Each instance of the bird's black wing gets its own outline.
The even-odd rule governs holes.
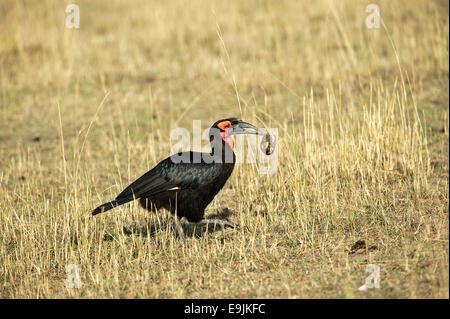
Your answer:
[[[193,154],[200,154],[193,152],[185,152],[178,155],[187,155],[191,160],[187,162],[175,163],[170,156],[161,162],[151,170],[143,175],[121,192],[115,199],[119,201],[143,197],[150,197],[155,194],[162,192],[171,190],[190,189],[195,189],[202,185],[206,185],[212,182],[222,171],[222,165],[214,163],[192,163]]]

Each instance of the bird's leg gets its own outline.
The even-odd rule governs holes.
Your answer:
[[[220,219],[203,219],[197,224],[213,224],[214,226],[217,224],[221,225],[222,233],[223,237],[224,235],[224,227],[227,226],[234,228],[235,228],[238,226],[233,223],[229,221]]]
[[[174,227],[177,231],[179,235],[183,242],[184,245],[185,243],[185,235],[180,221],[177,215],[175,213],[174,218]]]

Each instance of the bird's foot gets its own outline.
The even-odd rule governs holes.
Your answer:
[[[228,226],[233,228],[237,228],[237,225],[229,221],[221,219],[213,218],[211,219],[203,219],[199,222],[197,223],[202,224],[217,224],[223,226]]]
[[[221,226],[222,236],[224,236],[224,230],[225,226],[228,226],[233,228],[237,228],[237,225],[229,221],[221,219],[203,219],[197,224],[204,224],[208,225],[209,224],[213,224],[214,226],[219,225]]]

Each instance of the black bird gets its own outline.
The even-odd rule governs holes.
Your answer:
[[[236,159],[233,151],[234,145],[233,135],[242,134],[258,134],[259,130],[252,125],[237,118],[230,118],[216,121],[210,129],[209,134],[211,149],[211,153],[189,152],[180,152],[165,159],[126,188],[112,201],[99,206],[92,211],[93,216],[128,202],[138,199],[142,207],[150,211],[157,209],[164,208],[170,211],[174,217],[174,223],[180,235],[184,241],[184,234],[179,219],[185,217],[189,222],[206,224],[211,223],[222,225],[222,230],[225,225],[234,227],[233,223],[225,220],[215,219],[204,219],[204,210],[222,188],[233,171]]]

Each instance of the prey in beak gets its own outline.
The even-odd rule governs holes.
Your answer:
[[[249,123],[245,122],[238,118],[228,118],[217,122],[213,125],[211,129],[218,128],[223,141],[230,146],[231,149],[234,149],[234,141],[232,137],[234,135],[264,135],[265,139],[263,138],[262,144],[266,145],[268,140],[270,141],[269,144],[272,144],[273,138],[271,138],[269,133],[269,138],[267,137],[268,133],[263,129],[259,129],[253,125]],[[265,147],[263,152],[267,155],[271,155],[272,151],[267,151],[267,147]],[[209,134],[212,135],[212,133]]]
[[[262,140],[260,146],[261,151],[267,155],[271,155],[274,151],[275,143],[275,137],[270,135],[270,133],[263,130],[257,128],[251,124],[237,119],[237,123],[235,123],[230,127],[226,129],[226,133],[228,136],[245,134],[264,135]]]

